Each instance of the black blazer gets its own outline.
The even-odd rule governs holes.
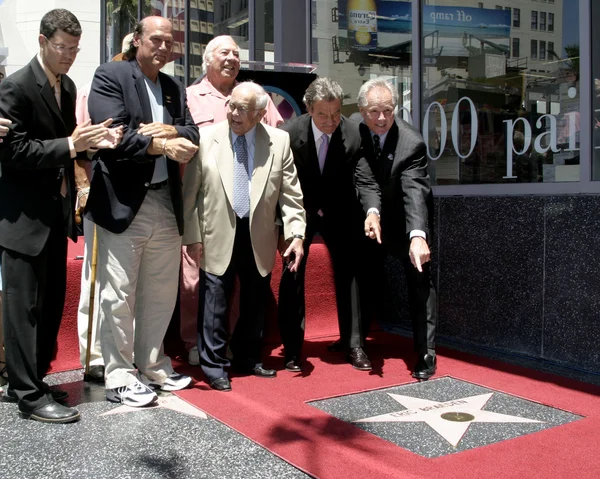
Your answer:
[[[425,232],[429,241],[432,228],[431,219],[433,200],[427,168],[426,148],[422,136],[405,121],[397,119],[388,132],[379,160],[374,159],[373,141],[368,127],[364,124],[360,125],[364,151],[381,189],[381,220],[383,243],[390,252],[397,255],[405,255],[410,231],[421,230]]]
[[[121,233],[129,227],[143,202],[153,175],[156,156],[146,155],[153,138],[137,134],[140,123],[153,123],[152,113],[144,78],[136,60],[126,62],[114,62],[101,65],[95,72],[88,100],[89,113],[94,125],[112,117],[114,126],[124,125],[124,138],[115,150],[100,150],[95,157],[90,192],[86,208],[86,217],[100,226],[114,233]],[[164,114],[164,123],[174,125],[180,136],[198,144],[199,134],[186,105],[186,95],[182,84],[166,74],[159,73],[163,96]],[[183,235],[183,219],[182,188],[179,164],[175,161],[167,158],[170,192],[179,231]]]
[[[333,134],[330,141],[323,173],[320,170],[310,115],[305,114],[279,127],[289,133],[296,167],[303,194],[303,200],[308,223],[322,210],[326,220],[338,223],[342,226],[347,226],[349,222],[364,220],[364,213],[371,207],[379,208],[379,188],[373,177],[369,177],[369,169],[361,149],[361,139],[357,123],[342,116],[340,124]],[[360,186],[360,197],[363,202],[363,210],[357,196],[355,173],[359,161],[363,162],[363,181]]]
[[[67,75],[61,75],[61,109],[58,108],[54,94],[47,77],[35,56],[28,65],[11,75],[0,83],[0,116],[12,120],[11,130],[0,147],[0,246],[26,255],[37,256],[43,248],[57,217],[57,201],[63,201],[69,210],[66,214],[66,234],[76,242],[76,235],[74,219],[75,202],[74,161],[70,156],[68,140],[76,125],[75,110],[76,87]],[[63,167],[66,174],[68,190],[65,200],[60,197],[61,181],[58,176]]]

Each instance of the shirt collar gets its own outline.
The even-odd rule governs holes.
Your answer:
[[[325,133],[321,132],[317,127],[315,124],[313,119],[311,117],[311,123],[315,142],[319,140]],[[329,140],[331,140],[331,138],[332,134],[327,134]]]
[[[39,63],[46,75],[50,84],[50,85],[53,90],[55,85],[60,79],[60,75],[54,75],[44,63],[42,59],[40,54],[38,53],[37,55],[37,59]]]
[[[215,88],[213,84],[209,81],[207,76],[205,76],[198,85],[197,93],[202,96],[207,95],[211,95],[225,100],[229,100],[231,95],[227,96],[227,97],[223,95],[220,91]],[[237,79],[234,83],[234,88],[238,84]]]
[[[245,136],[248,147],[253,146],[254,146],[255,142],[256,132],[256,126],[249,131],[243,136]],[[235,143],[238,137],[239,136],[232,132],[231,130],[232,141],[232,145],[235,145]]]
[[[384,134],[380,135],[379,134],[379,139],[380,145],[382,148],[385,143],[385,141],[389,132],[389,131]],[[375,133],[371,131],[370,132],[372,140],[375,135]]]

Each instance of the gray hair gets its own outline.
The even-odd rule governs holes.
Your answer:
[[[314,80],[308,87],[304,95],[303,100],[304,104],[308,107],[312,106],[316,101],[333,101],[339,99],[342,103],[344,94],[342,88],[337,82],[326,77],[321,77]]]
[[[245,81],[237,84],[232,91],[232,96],[234,91],[241,87],[244,88],[250,88],[254,92],[256,99],[255,103],[255,107],[258,111],[266,108],[269,100],[269,96],[263,87],[251,81]]]
[[[226,35],[219,35],[210,40],[206,46],[205,51],[203,57],[202,70],[203,74],[207,74],[208,66],[212,60],[213,54],[220,44],[225,40],[231,40],[238,48],[239,53],[239,47],[235,41],[232,36]]]
[[[357,99],[359,108],[367,107],[367,96],[370,91],[377,88],[383,89],[387,89],[391,94],[393,103],[395,109],[398,103],[398,94],[397,90],[394,86],[390,81],[380,78],[376,78],[368,81],[363,84],[359,90]]]

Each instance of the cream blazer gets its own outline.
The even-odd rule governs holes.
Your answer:
[[[235,237],[236,217],[233,208],[233,167],[234,155],[228,121],[224,121],[202,129],[198,152],[186,167],[183,182],[184,212],[184,227],[183,244],[203,243],[203,253],[200,266],[204,271],[219,276],[224,274],[231,261]],[[306,217],[303,205],[302,194],[290,147],[289,134],[259,122],[256,126],[255,150],[250,195],[250,234],[256,265],[261,275],[265,276],[273,270],[281,221],[277,218],[276,208],[280,205],[285,238],[289,238],[296,234],[305,235]]]

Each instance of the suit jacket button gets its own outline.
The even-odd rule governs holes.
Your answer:
[[[53,196],[52,198],[55,202],[58,198],[57,196]]]
[[[145,187],[149,187],[150,185],[149,181],[148,183],[147,181],[144,185]]]

